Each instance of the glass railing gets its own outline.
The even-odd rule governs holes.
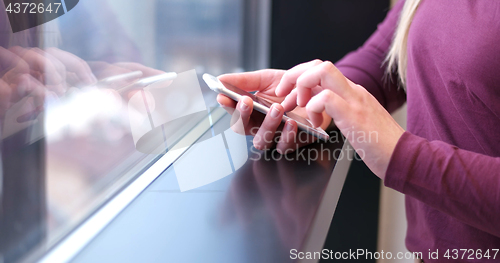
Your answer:
[[[24,7],[17,14],[15,6],[4,0],[0,12],[0,135],[1,139],[0,210],[0,262],[14,262],[35,258],[32,253],[44,253],[164,154],[189,131],[204,119],[215,104],[215,94],[205,86],[200,77],[205,72],[215,75],[242,70],[242,1],[228,0],[149,0],[143,1],[121,0],[99,0],[63,1],[65,14],[35,27],[13,33],[12,23],[38,23],[44,16],[22,16]],[[48,11],[46,0],[42,12]],[[70,8],[70,2],[79,3]],[[16,14],[17,20],[12,20],[12,14]]]

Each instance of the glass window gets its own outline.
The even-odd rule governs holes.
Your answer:
[[[156,160],[187,132],[206,116],[211,107],[216,105],[215,94],[205,86],[200,77],[205,72],[215,75],[242,70],[243,61],[242,38],[243,9],[242,0],[84,0],[64,15],[37,27],[12,33],[7,10],[0,11],[0,67],[0,135],[1,139],[0,186],[0,262],[15,262],[34,253],[41,253],[60,239]],[[26,23],[41,18],[25,16]]]

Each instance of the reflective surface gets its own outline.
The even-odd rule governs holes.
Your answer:
[[[218,74],[240,70],[241,29],[239,24],[242,14],[239,1],[227,0],[213,1],[193,0],[187,1],[163,0],[134,1],[130,0],[87,0],[79,2],[70,12],[46,24],[13,34],[4,7],[4,2],[0,3],[0,155],[0,262],[16,262],[35,253],[42,253],[65,235],[169,149],[168,142],[174,142],[208,114],[209,107],[215,104],[215,95],[201,82],[196,99],[188,89],[176,88],[177,94],[163,92],[166,87],[178,87],[182,72],[192,72],[195,82],[198,74],[206,72]],[[138,150],[133,121],[147,119],[152,115],[161,121],[152,127],[162,130],[160,142],[146,144],[155,146]],[[167,72],[178,73],[175,79],[164,79],[144,85],[136,83],[149,77],[162,75]],[[133,104],[134,98],[150,106],[143,113]],[[173,116],[172,109],[186,114]],[[157,100],[157,107],[151,109],[151,102]],[[202,105],[195,108],[185,106]]]
[[[316,151],[320,154],[314,158],[303,158],[300,154],[289,154],[286,158],[272,151],[263,152],[244,146],[237,151],[248,151],[249,159],[241,168],[229,176],[211,184],[185,192],[179,192],[177,167],[170,167],[116,218],[84,249],[74,258],[72,262],[290,262],[290,249],[311,248],[306,243],[308,239],[314,241],[320,237],[310,236],[315,223],[326,220],[326,228],[319,231],[325,234],[319,246],[323,243],[333,212],[323,216],[322,220],[314,220],[325,195],[332,200],[338,200],[345,175],[330,180],[342,142],[325,144],[315,144],[303,149],[302,154]],[[227,116],[216,124],[212,132],[208,131],[205,137],[212,138],[228,127],[229,119]],[[336,197],[326,194],[327,185],[339,184]],[[196,145],[183,155],[179,161],[197,154]],[[209,173],[206,166],[195,166],[196,173],[203,175]],[[247,145],[251,145],[251,138],[247,137]],[[236,152],[231,152],[233,163]],[[336,204],[325,204],[334,208]]]

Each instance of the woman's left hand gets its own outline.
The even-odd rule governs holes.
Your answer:
[[[276,96],[288,96],[282,103],[286,112],[297,106],[306,107],[308,116],[315,127],[323,122],[323,111],[332,117],[336,125],[351,144],[370,169],[378,176],[384,179],[390,159],[397,143],[404,130],[372,95],[363,87],[355,84],[346,78],[331,62],[317,60],[312,62],[298,65],[286,72],[276,89]],[[295,92],[293,87],[297,87]]]

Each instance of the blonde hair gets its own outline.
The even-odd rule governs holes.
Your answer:
[[[386,57],[385,62],[387,65],[387,70],[388,74],[392,74],[396,69],[402,86],[406,89],[407,56],[407,43],[410,26],[416,11],[421,1],[422,0],[406,0],[401,12],[397,28],[394,34],[394,38],[389,51]]]

